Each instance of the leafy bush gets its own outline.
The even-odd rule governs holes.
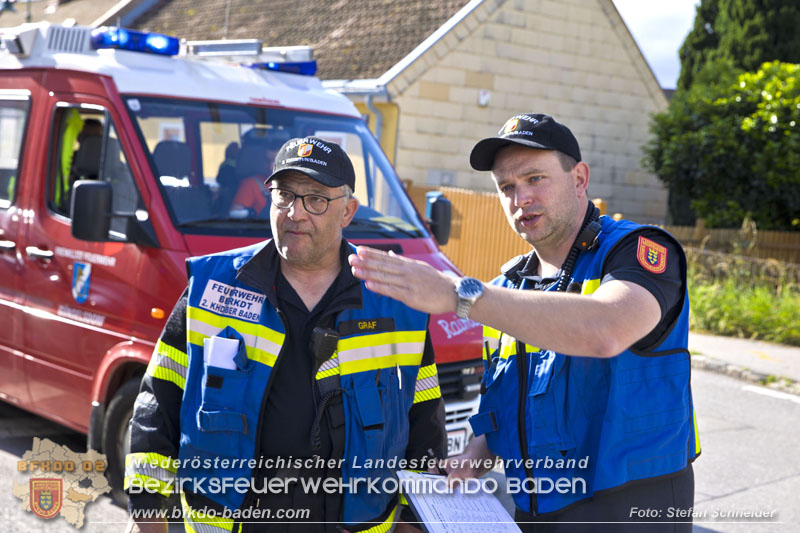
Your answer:
[[[708,227],[737,227],[748,214],[761,230],[800,230],[800,139],[800,65],[776,62],[766,63],[755,73],[741,73],[729,62],[720,60],[706,65],[689,90],[676,92],[667,111],[654,115],[650,128],[653,137],[645,146],[643,164],[669,186],[672,193],[687,198],[698,216],[705,218]]]

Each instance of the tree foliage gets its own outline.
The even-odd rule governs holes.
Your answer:
[[[678,89],[689,89],[697,75],[707,63],[719,60],[728,60],[736,67],[746,71],[756,71],[763,62],[775,60],[791,63],[800,63],[800,3],[796,0],[702,0],[696,9],[696,15],[693,28],[686,38],[680,50],[681,72],[678,82]]]
[[[748,213],[761,229],[800,230],[800,65],[777,62],[764,63],[755,73],[742,72],[729,61],[717,60],[702,68],[690,89],[676,92],[668,110],[654,116],[651,125],[652,140],[644,147],[645,155],[644,164],[670,187],[671,192],[691,199],[691,208],[712,227],[738,227]]]

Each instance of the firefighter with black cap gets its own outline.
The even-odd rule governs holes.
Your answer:
[[[647,531],[691,531],[691,522],[676,522],[669,508],[687,511],[693,506],[694,483],[691,463],[700,453],[691,392],[688,341],[689,302],[686,290],[686,261],[679,243],[661,229],[602,216],[586,196],[590,173],[573,132],[547,114],[527,113],[511,117],[495,136],[479,141],[469,155],[473,169],[491,172],[503,210],[512,228],[531,246],[531,251],[504,264],[501,275],[485,284],[473,278],[452,279],[417,261],[361,247],[350,260],[355,275],[371,290],[397,299],[427,313],[453,312],[484,324],[485,366],[480,412],[470,419],[475,435],[463,456],[452,459],[450,478],[461,479],[486,473],[463,460],[502,457],[520,528],[526,531],[639,531],[641,520],[660,523],[647,525]],[[643,519],[640,509],[650,510]]]
[[[420,461],[445,455],[444,411],[428,327],[428,315],[365,288],[349,271],[347,258],[355,252],[341,234],[356,213],[355,173],[348,155],[336,144],[314,136],[288,140],[277,155],[273,173],[266,181],[271,199],[270,220],[273,239],[252,246],[188,260],[189,285],[173,311],[158,342],[137,399],[131,424],[131,451],[125,468],[131,515],[141,529],[165,528],[167,523],[147,524],[140,511],[162,508],[174,488],[181,487],[186,530],[210,532],[241,531],[387,531],[398,518],[399,494],[385,490],[383,481],[395,476],[392,460]],[[319,488],[330,478],[342,483],[342,493]],[[378,480],[374,486],[355,480]]]

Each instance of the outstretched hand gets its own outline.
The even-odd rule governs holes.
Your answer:
[[[358,278],[364,280],[368,289],[374,292],[396,299],[417,310],[432,314],[439,314],[455,311],[457,300],[455,285],[457,278],[444,274],[425,262],[408,258],[362,246],[358,246],[356,254],[350,254],[349,261],[353,274]]]

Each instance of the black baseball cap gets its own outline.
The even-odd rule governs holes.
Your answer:
[[[500,130],[496,136],[481,140],[474,146],[470,155],[470,164],[475,170],[488,171],[492,169],[496,153],[500,148],[513,144],[539,149],[560,151],[578,161],[582,160],[577,140],[569,129],[549,115],[530,113],[528,114],[519,114],[509,119]]]
[[[283,144],[276,157],[273,172],[265,182],[266,183],[284,173],[291,170],[298,171],[323,185],[330,187],[339,187],[343,185],[349,185],[351,189],[355,189],[355,174],[353,165],[348,155],[338,144],[315,137],[293,138]]]

